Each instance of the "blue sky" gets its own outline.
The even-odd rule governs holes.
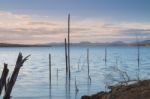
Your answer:
[[[69,13],[71,13],[72,25],[72,32],[74,42],[80,41],[84,41],[88,40],[82,37],[82,36],[86,35],[86,38],[91,37],[92,42],[102,42],[98,39],[107,38],[106,42],[117,40],[121,40],[118,38],[122,38],[125,41],[134,39],[133,38],[130,32],[139,32],[148,35],[147,37],[142,37],[145,39],[149,39],[150,19],[150,0],[0,0],[0,10],[1,14],[0,18],[1,22],[0,22],[3,26],[0,27],[0,36],[1,38],[10,34],[9,31],[11,31],[12,37],[7,36],[6,40],[9,40],[15,43],[24,43],[19,40],[17,40],[18,36],[24,39],[25,44],[30,39],[33,39],[33,43],[47,43],[49,38],[47,38],[47,41],[43,41],[43,38],[47,35],[54,40],[49,42],[63,42],[58,40],[57,35],[53,36],[51,32],[57,32],[59,38],[64,35],[65,38],[66,27],[61,25],[66,25],[67,15]],[[30,27],[31,23],[37,23],[35,27],[31,26]],[[19,27],[17,23],[22,25],[26,28]],[[26,33],[22,30],[28,31],[30,28],[30,32]],[[37,33],[38,30],[44,34]],[[23,37],[21,35],[18,31],[22,32]],[[58,33],[63,30],[63,34]],[[30,33],[33,37],[31,38],[29,36]],[[1,40],[1,42],[6,42],[5,40]],[[55,26],[51,26],[51,24],[55,24]],[[1,32],[6,32],[5,35]],[[36,36],[40,34],[42,36]],[[23,21],[22,23],[19,21]],[[8,27],[8,23],[10,24]],[[49,32],[49,36],[47,32]],[[124,33],[127,32],[129,33]],[[78,31],[78,36],[77,34]]]
[[[0,9],[3,10],[10,11],[18,13],[35,14],[39,14],[50,15],[55,17],[59,17],[59,15],[65,16],[64,15],[68,14],[66,13],[70,13],[76,16],[79,16],[83,18],[86,17],[94,17],[108,19],[106,18],[116,21],[120,21],[124,20],[129,21],[136,21],[145,22],[150,21],[150,15],[149,11],[150,7],[150,0],[2,0],[0,2]]]

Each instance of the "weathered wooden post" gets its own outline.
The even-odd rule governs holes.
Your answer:
[[[49,82],[51,88],[51,54],[49,54]]]
[[[57,77],[57,83],[58,81],[59,71],[57,67],[57,75],[56,73]]]
[[[69,80],[70,78],[71,73],[70,68],[70,13],[68,16],[68,62],[69,74]]]
[[[137,63],[138,67],[137,72],[137,78],[139,82],[140,78],[140,44],[139,39],[137,34],[136,36],[136,41],[137,45],[136,43],[137,49]]]
[[[105,46],[105,60],[104,58],[105,64],[105,68],[107,64],[107,48]]]
[[[66,94],[69,90],[69,95],[70,93],[70,86],[71,74],[70,61],[70,14],[68,14],[68,36],[67,34],[68,37],[66,41],[66,38],[65,39],[65,60],[66,58],[65,62],[66,60]],[[68,43],[67,41],[68,40]]]
[[[52,95],[51,97],[51,63],[52,65],[51,60],[51,54],[49,54],[49,98],[51,99]]]
[[[68,62],[67,49],[67,42],[65,37],[65,57],[66,69],[66,78],[68,74]]]
[[[88,79],[90,77],[90,73],[89,66],[89,47],[87,50],[87,61],[88,73]]]
[[[76,77],[75,78],[75,93],[77,94],[79,90],[77,86]]]

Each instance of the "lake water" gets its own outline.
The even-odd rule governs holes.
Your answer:
[[[90,59],[90,71],[91,83],[89,83],[88,78],[88,74],[86,57],[86,53],[87,47],[71,47],[71,74],[70,89],[70,93],[66,92],[66,88],[65,83],[66,83],[65,68],[65,64],[64,47],[16,47],[14,48],[0,48],[0,72],[3,68],[3,62],[8,63],[10,72],[12,72],[15,64],[18,53],[22,52],[24,56],[31,54],[31,56],[21,69],[20,73],[12,93],[13,99],[80,99],[82,95],[90,95],[105,90],[105,83],[110,84],[115,83],[116,79],[120,81],[123,80],[119,72],[112,68],[116,67],[125,72],[130,76],[130,79],[137,79],[137,47],[107,47],[107,62],[106,66],[104,61],[105,55],[105,47],[89,47],[90,51],[89,57]],[[150,47],[140,47],[140,79],[150,79],[150,52]],[[48,54],[51,53],[52,57],[52,79],[51,94],[50,96],[49,83],[49,63]],[[77,94],[75,91],[75,77],[76,79],[77,86],[79,90]],[[58,68],[58,73],[56,72]]]

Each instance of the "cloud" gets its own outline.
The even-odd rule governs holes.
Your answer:
[[[122,33],[122,35],[133,36],[135,37],[136,35],[141,36],[150,36],[150,29],[128,29],[121,31]]]
[[[3,43],[20,43],[31,44],[40,43],[59,42],[63,42],[65,37],[67,36],[67,22],[63,20],[58,20],[51,18],[38,17],[27,15],[23,15],[7,12],[0,12],[0,42]],[[77,20],[72,19],[71,22],[71,41],[74,42],[88,41],[95,42],[107,42],[121,40],[125,41],[134,39],[135,38],[135,34],[139,35],[146,39],[150,38],[150,23],[140,23],[122,22],[120,23],[106,22],[92,18],[90,19],[84,19],[80,20],[76,19]]]
[[[53,26],[57,24],[54,23],[48,22],[40,22],[36,21],[38,22],[30,22],[27,24],[32,25],[46,25],[51,26],[49,25]]]

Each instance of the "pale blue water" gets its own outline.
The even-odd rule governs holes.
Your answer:
[[[104,58],[105,56],[105,52],[104,47],[89,47],[90,49],[90,73],[92,81],[90,86],[88,83],[86,56],[86,51],[87,47],[72,47],[71,50],[71,86],[70,95],[66,94],[65,83],[65,64],[64,47],[21,47],[23,48],[18,47],[16,48],[0,48],[0,71],[2,71],[3,67],[3,62],[8,63],[10,70],[12,71],[15,64],[16,59],[19,52],[22,52],[24,57],[25,56],[31,53],[31,56],[21,69],[20,73],[12,93],[13,99],[79,99],[83,95],[90,95],[105,90],[105,82],[104,78],[105,79],[111,80],[104,75],[110,74],[114,76],[118,77],[118,74],[111,71],[110,67],[115,66],[116,66],[116,59],[117,61],[118,67],[122,70],[127,72],[130,77],[130,79],[136,79],[137,77],[137,48],[135,47],[108,47],[107,50],[107,61],[107,66],[105,66]],[[150,55],[149,50],[150,52],[150,47],[141,47],[140,49],[141,57],[140,55],[141,60],[140,65],[140,78],[143,79],[149,79],[150,73]],[[49,75],[48,54],[51,53],[52,55],[52,81],[51,98],[48,96],[50,96],[49,91]],[[76,95],[75,93],[75,76],[77,80],[77,84],[79,91]],[[58,79],[57,76],[57,67],[59,71],[58,74]],[[120,82],[123,78],[119,78]],[[78,69],[78,64],[79,66],[79,72]]]

